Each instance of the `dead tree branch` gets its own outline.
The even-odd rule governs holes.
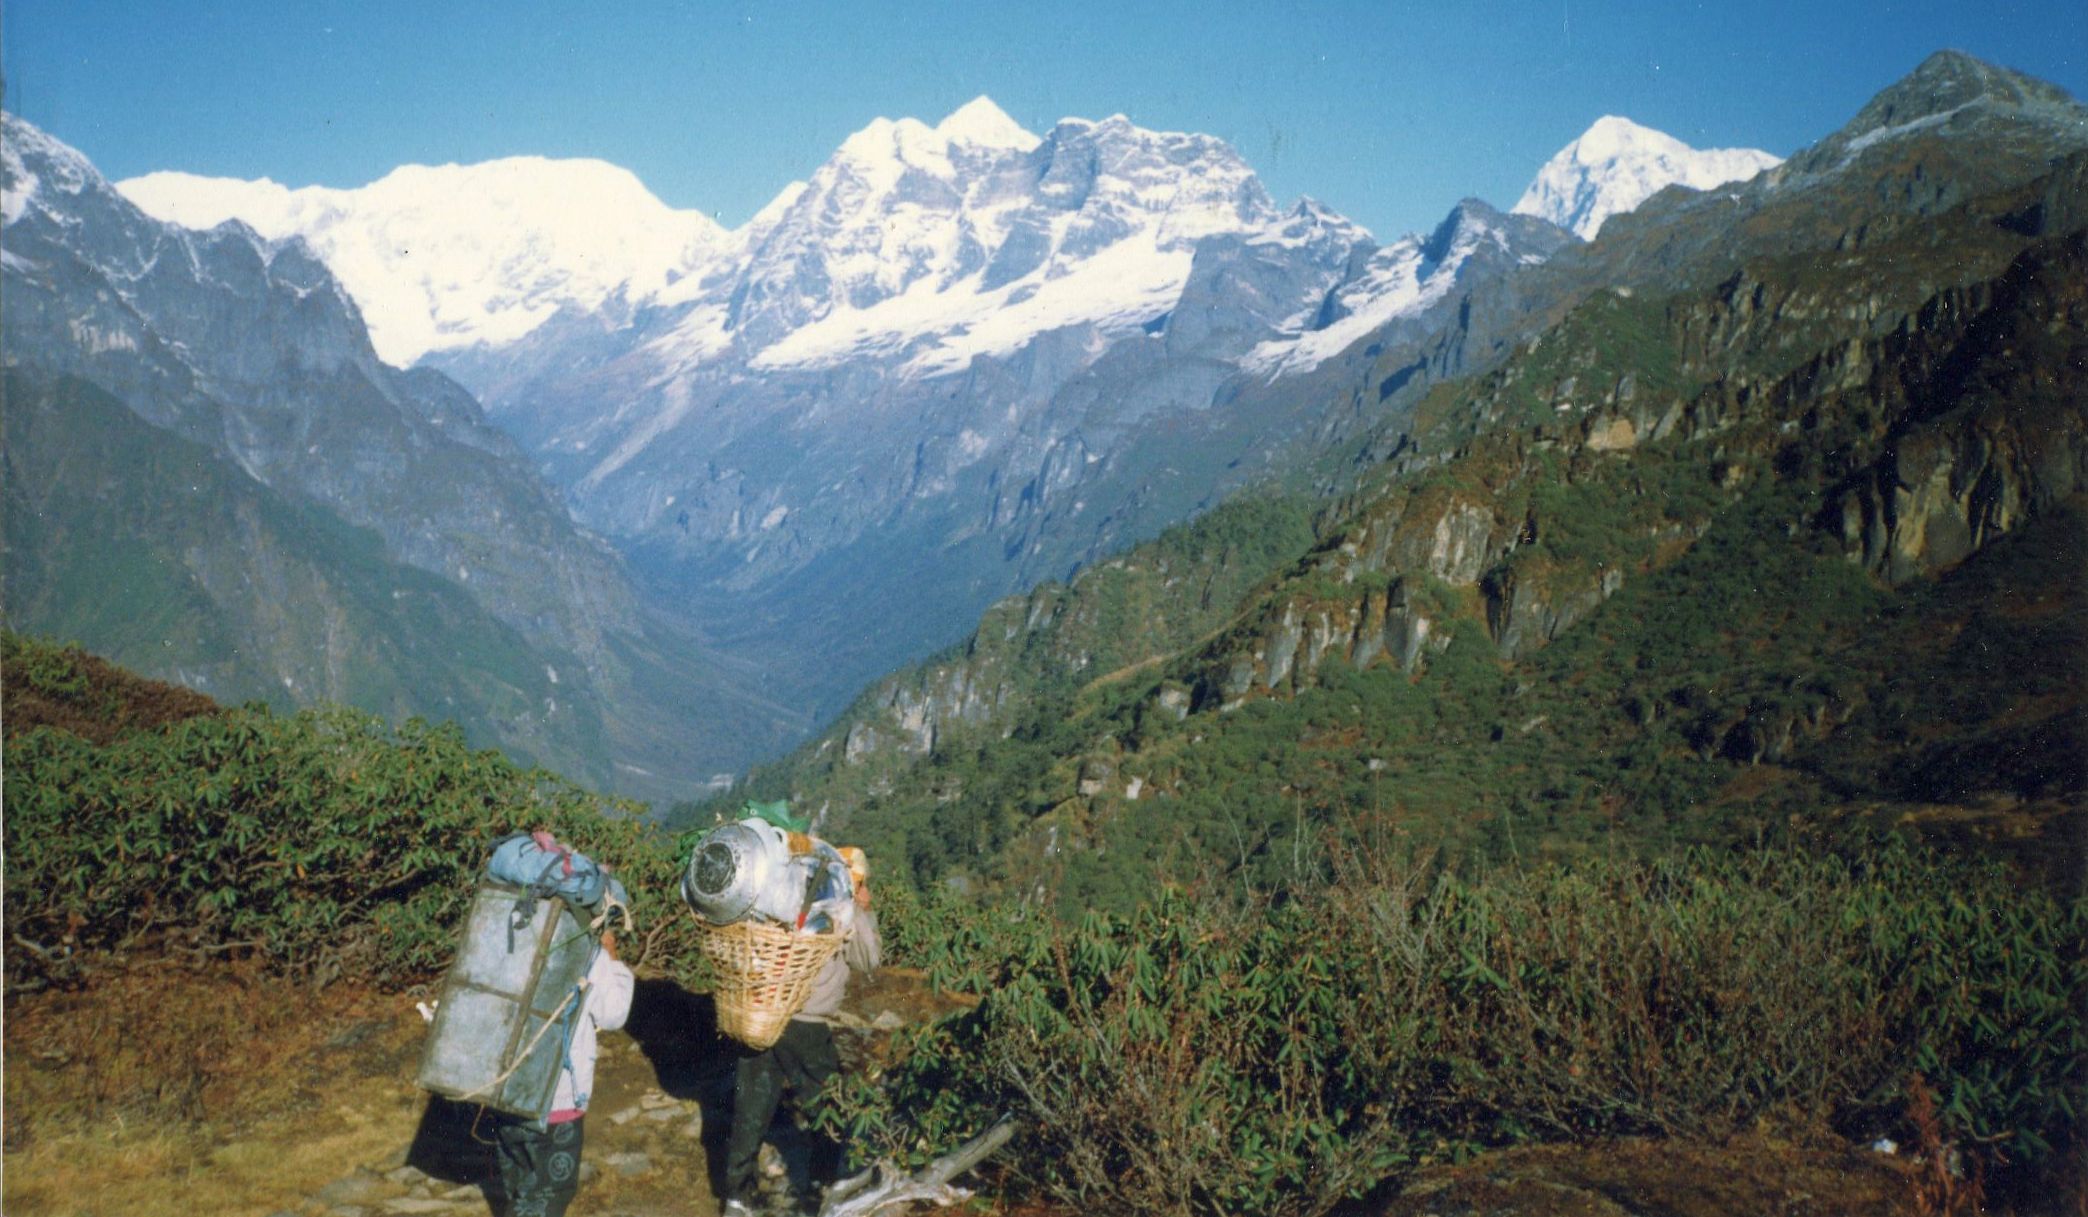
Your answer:
[[[970,1198],[970,1191],[949,1185],[951,1180],[989,1157],[1013,1136],[1016,1126],[1012,1118],[1003,1118],[990,1129],[911,1176],[903,1173],[888,1160],[833,1186],[820,1210],[820,1217],[874,1217],[896,1207],[923,1202],[946,1208]]]

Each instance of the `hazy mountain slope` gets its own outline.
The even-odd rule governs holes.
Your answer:
[[[959,634],[993,596],[1061,575],[1162,529],[1400,406],[1359,392],[1338,426],[1319,418],[1322,370],[1374,335],[1436,333],[1474,287],[1551,256],[1572,240],[1547,223],[1466,201],[1435,231],[1385,244],[1309,200],[1279,212],[1240,157],[1210,137],[1142,130],[1123,118],[1063,121],[1039,137],[981,98],[936,124],[879,118],[746,225],[707,244],[682,237],[685,221],[619,187],[617,209],[640,235],[582,265],[590,216],[566,204],[609,171],[592,163],[536,162],[406,170],[354,193],[154,175],[122,188],[159,215],[195,223],[236,212],[270,232],[303,231],[389,332],[437,334],[414,347],[480,390],[498,424],[528,447],[585,519],[633,558],[656,599],[696,613],[711,636],[768,666],[773,686],[828,713],[879,672]],[[1644,131],[1630,178],[1649,188],[1707,163]],[[460,266],[508,309],[501,318],[427,290]],[[525,211],[501,192],[541,180],[550,198]],[[514,219],[490,244],[474,233],[488,208]],[[429,203],[438,184],[473,203],[444,210]],[[372,255],[378,237],[417,253]],[[1454,354],[1436,361],[1436,375],[1464,370]],[[649,250],[656,265],[634,270],[631,253]]]
[[[83,381],[37,382],[10,372],[6,385],[7,611],[10,623],[89,640],[118,662],[156,672],[230,703],[258,699],[285,706],[335,700],[388,715],[456,719],[476,740],[499,741],[512,755],[606,782],[601,705],[571,656],[534,648],[451,583],[388,558],[377,535],[268,489],[219,454],[150,426],[106,393]]]
[[[1315,365],[1284,360],[1317,330],[1285,340],[1302,311],[1325,329],[1342,324],[1342,305],[1327,296],[1345,275],[1373,273],[1374,258],[1341,223],[1306,205],[1275,226],[1282,240],[1219,233],[1197,239],[1179,296],[1122,333],[1108,320],[1043,332],[1008,355],[979,354],[959,373],[919,376],[887,359],[817,366],[660,370],[666,343],[594,364],[580,346],[543,385],[537,416],[626,435],[611,462],[587,464],[598,445],[587,433],[535,432],[526,417],[499,416],[538,446],[555,478],[571,479],[580,513],[617,539],[656,585],[693,604],[730,596],[726,611],[764,632],[748,641],[766,655],[807,656],[819,681],[809,691],[829,711],[882,669],[956,635],[997,595],[1064,572],[1158,530],[1257,475],[1253,464],[1230,476],[1225,469],[1278,443],[1279,432],[1233,404],[1238,384],[1266,382],[1271,372],[1242,369],[1249,352],[1286,377]],[[1507,252],[1490,243],[1403,242],[1413,306],[1425,309],[1452,282],[1541,255],[1557,243],[1540,232],[1533,243]],[[628,417],[602,423],[574,407],[574,401],[627,402]],[[1121,130],[1095,136],[1158,158],[1145,133]],[[831,631],[832,620],[859,622],[857,631]],[[712,630],[736,628],[713,615]]]
[[[632,611],[619,597],[613,554],[583,539],[502,436],[483,425],[469,396],[437,377],[405,375],[379,362],[365,340],[355,308],[324,268],[299,246],[274,247],[236,224],[199,234],[150,220],[125,203],[79,155],[18,120],[8,120],[9,191],[19,202],[6,228],[10,298],[6,321],[11,359],[23,365],[108,385],[147,421],[220,449],[256,479],[323,504],[355,523],[376,527],[413,563],[476,586],[498,610],[576,651],[587,651],[607,620]]]
[[[503,659],[493,685],[558,685],[523,708],[489,702],[458,711],[530,755],[558,755],[580,777],[664,797],[685,793],[697,779],[744,761],[797,725],[792,712],[768,710],[684,635],[667,631],[635,597],[615,553],[576,528],[560,503],[458,385],[430,371],[402,372],[384,365],[370,348],[355,307],[324,267],[299,244],[272,245],[236,223],[201,234],[150,219],[120,197],[78,153],[9,115],[5,121],[5,347],[9,365],[43,392],[73,378],[106,390],[145,423],[217,454],[243,478],[354,526],[344,533],[310,535],[316,543],[372,529],[386,562],[417,568],[450,585],[533,653],[526,681]],[[201,648],[192,656],[163,651],[145,670],[167,677],[241,642],[236,632],[212,647],[200,641],[242,580],[226,578],[206,598],[159,606],[169,630]],[[33,517],[9,521],[15,555],[41,551],[47,569],[95,567],[105,549],[132,543],[123,532],[73,535],[65,547]],[[10,621],[104,646],[116,641],[78,631],[118,626],[106,607],[67,597],[20,601],[10,598]],[[240,681],[273,663],[263,687],[322,697],[285,637],[255,636]],[[459,617],[439,639],[456,661],[430,665],[424,689],[403,669],[407,703],[421,712],[446,717],[454,691],[436,671],[473,662]],[[294,601],[247,606],[284,628],[306,606]],[[248,570],[249,595],[264,599],[269,581]],[[688,687],[667,702],[645,691],[661,684]],[[351,654],[361,638],[351,629],[331,647]],[[170,574],[155,586],[170,596],[184,583]],[[602,729],[600,707],[614,705],[615,727]],[[314,554],[320,568],[348,556]],[[19,605],[52,615],[15,617]],[[226,494],[238,480],[213,481]]]
[[[1381,249],[1362,229],[1308,201],[1282,212],[1232,150],[1205,136],[1142,130],[1122,118],[1065,121],[1038,137],[981,98],[936,125],[878,119],[672,284],[630,282],[596,304],[503,279],[520,312],[554,311],[523,340],[440,349],[429,358],[479,389],[493,419],[531,451],[587,522],[632,556],[658,600],[695,609],[709,632],[770,665],[780,686],[831,712],[878,672],[960,632],[992,598],[1153,533],[1238,483],[1180,490],[1271,439],[1240,417],[1197,439],[1239,383],[1306,374],[1374,325],[1427,308],[1465,278],[1546,255],[1565,239],[1534,220],[1502,224],[1463,243],[1411,236]],[[315,203],[293,205],[268,188],[157,178],[124,185],[165,214],[209,218],[225,197],[245,199],[263,223],[318,223]],[[451,264],[448,247],[472,248],[468,208],[425,254],[431,267]],[[414,278],[399,264],[379,307],[410,303]],[[569,220],[545,217],[526,244],[554,251]],[[358,211],[359,231],[419,221],[419,209],[390,222]]]

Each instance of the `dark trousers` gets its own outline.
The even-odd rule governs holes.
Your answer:
[[[796,1093],[800,1108],[816,1099],[827,1080],[838,1070],[839,1062],[830,1028],[824,1023],[792,1019],[775,1045],[764,1051],[748,1051],[737,1063],[733,1114],[726,1156],[725,1198],[749,1199],[761,1144],[778,1107],[786,1083]],[[814,1154],[810,1174],[815,1187],[832,1183],[840,1164],[842,1146],[831,1138],[813,1131]]]
[[[551,1125],[544,1131],[519,1121],[502,1121],[494,1130],[499,1190],[506,1207],[501,1210],[503,1217],[563,1217],[577,1190],[582,1148],[584,1119]]]

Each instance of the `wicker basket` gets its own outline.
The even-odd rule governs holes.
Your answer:
[[[719,1030],[751,1047],[763,1050],[778,1041],[787,1023],[805,1005],[813,979],[842,946],[840,933],[799,933],[777,924],[750,919],[720,926],[697,917],[699,946],[713,965],[717,980],[714,996]]]

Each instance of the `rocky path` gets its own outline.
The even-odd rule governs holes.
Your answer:
[[[587,1149],[581,1172],[582,1189],[573,1212],[613,1214],[622,1217],[711,1214],[717,1211],[701,1169],[706,1160],[703,1105],[648,1087],[633,1102],[612,1109],[599,1108],[589,1116]],[[418,1214],[469,1215],[498,1212],[486,1184],[490,1159],[470,1138],[469,1109],[452,1115],[432,1106],[421,1137],[383,1160],[361,1164],[294,1205],[278,1210],[274,1217],[405,1217]],[[767,1155],[777,1175],[785,1170],[780,1154]]]

